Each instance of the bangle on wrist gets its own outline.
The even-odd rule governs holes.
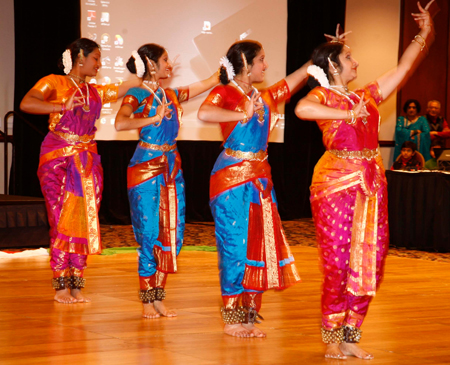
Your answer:
[[[347,114],[346,123],[350,125],[354,125],[356,122],[356,115],[354,111],[355,110],[347,110]]]
[[[244,110],[241,111],[244,113],[244,118],[242,120],[242,124],[246,124],[248,121],[248,116],[246,111]]]
[[[428,47],[426,41],[423,36],[419,34],[416,35],[412,41],[418,43],[421,48],[421,50],[422,52],[425,48],[428,54]]]
[[[61,116],[65,114],[66,110],[66,107],[64,103],[61,103],[61,109],[60,114]]]
[[[154,125],[158,127],[159,126],[161,125],[162,121],[163,118],[162,118],[160,114],[157,113],[155,116],[155,117],[159,117],[159,120],[154,123]]]

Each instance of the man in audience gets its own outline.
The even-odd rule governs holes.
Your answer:
[[[447,142],[450,138],[450,129],[447,122],[444,117],[440,116],[441,105],[439,101],[435,100],[432,100],[428,102],[426,119],[427,118],[430,128],[430,133],[431,141],[438,140],[442,143],[443,147],[445,147]]]

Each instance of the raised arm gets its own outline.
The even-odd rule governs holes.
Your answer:
[[[309,61],[292,73],[285,78],[286,82],[288,85],[289,89],[291,92],[291,94],[293,94],[302,88],[306,83],[308,78],[307,69],[310,64],[311,66],[311,61]]]
[[[432,19],[428,10],[434,1],[432,0],[423,8],[418,1],[418,5],[419,13],[413,14],[414,20],[418,23],[420,30],[413,40],[406,49],[399,61],[398,66],[384,75],[377,79],[378,84],[381,90],[384,100],[396,89],[404,84],[417,67],[430,47],[434,40],[434,31]]]
[[[208,79],[206,79],[193,83],[188,86],[189,88],[189,98],[192,98],[210,89],[215,86],[219,83],[219,78],[217,72],[213,73]]]

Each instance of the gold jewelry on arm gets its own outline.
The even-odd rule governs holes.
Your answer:
[[[155,116],[155,117],[159,117],[159,121],[158,121],[153,124],[157,127],[159,127],[161,125],[162,121],[163,118],[162,118],[160,114],[157,113]]]
[[[354,125],[356,122],[356,115],[354,111],[355,110],[347,110],[347,118],[346,123],[350,125]],[[351,120],[348,120],[349,119]]]
[[[242,120],[242,124],[246,124],[248,121],[248,115],[246,111],[247,110],[242,110],[242,111],[244,114],[244,118]]]
[[[421,50],[422,52],[425,48],[428,54],[428,47],[426,41],[422,35],[418,34],[417,34],[412,41],[418,43],[421,48]]]

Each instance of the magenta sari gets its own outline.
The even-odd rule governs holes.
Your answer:
[[[100,114],[102,104],[117,100],[118,87],[114,85],[101,86],[82,84],[81,91],[85,98],[89,87],[89,111],[84,111],[81,106],[65,112],[62,116],[58,113],[51,113],[49,120],[49,132],[42,143],[38,173],[42,191],[45,198],[50,228],[51,250],[51,265],[55,278],[82,277],[86,264],[87,254],[97,254],[101,252],[101,246],[98,214],[103,186],[103,172],[94,137],[96,130],[95,123]],[[50,75],[38,81],[34,88],[43,94],[44,100],[58,104],[62,103],[77,90],[73,81],[63,76]],[[80,96],[80,91],[75,95]]]
[[[378,136],[380,121],[377,105],[383,100],[377,83],[373,83],[347,96],[322,87],[316,88],[309,93],[319,98],[321,104],[334,108],[345,110],[352,109],[362,95],[369,101],[367,108],[370,114],[366,121],[359,118],[353,126],[345,120],[319,120],[318,124],[323,134],[323,142],[327,150],[315,167],[311,188],[311,204],[324,276],[322,300],[322,325],[325,330],[332,330],[344,327],[360,328],[367,312],[369,304],[382,280],[384,263],[389,243],[387,200],[387,185],[381,158],[378,147]]]

